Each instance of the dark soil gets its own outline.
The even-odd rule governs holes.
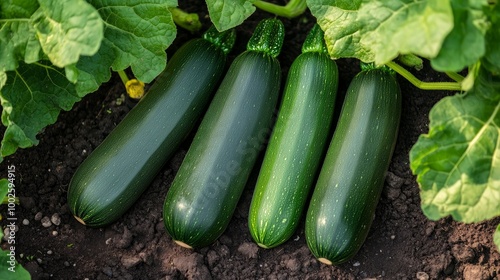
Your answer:
[[[403,94],[403,111],[399,137],[383,192],[369,236],[360,251],[352,260],[337,266],[328,266],[318,262],[310,253],[305,243],[303,223],[290,241],[274,249],[262,249],[254,244],[247,228],[248,210],[253,188],[251,182],[246,188],[233,218],[226,232],[211,246],[197,250],[189,250],[175,245],[165,231],[162,219],[162,208],[164,197],[189,145],[187,141],[130,211],[115,223],[101,229],[88,228],[77,222],[69,212],[66,197],[68,184],[77,167],[120,121],[131,108],[118,102],[125,90],[116,76],[97,92],[87,96],[70,111],[61,113],[59,120],[39,135],[40,145],[19,151],[1,164],[2,177],[7,177],[7,166],[16,165],[16,192],[21,198],[21,206],[15,210],[19,228],[16,234],[16,252],[19,262],[32,273],[32,279],[284,279],[496,279],[500,277],[500,257],[491,237],[500,219],[472,225],[457,223],[448,218],[437,221],[429,221],[420,210],[419,188],[409,168],[409,152],[419,135],[428,131],[428,114],[432,106],[443,97],[451,93],[418,90],[403,79],[399,79]],[[307,13],[303,17],[284,21],[287,31],[284,47],[280,58],[284,78],[292,61],[300,52],[301,43],[315,20]],[[242,51],[258,20],[271,15],[258,11],[237,29],[239,37],[231,59]],[[338,61],[340,76],[339,97],[343,95],[351,78],[358,72],[359,66],[355,60],[343,59]],[[205,28],[209,25],[205,6],[194,1],[182,1],[181,8],[199,13]],[[199,35],[180,30],[177,39],[167,51],[169,55],[190,38]],[[446,79],[432,72],[428,66],[416,74],[425,81]],[[0,213],[6,217],[6,208],[0,207]],[[8,222],[4,220],[0,222],[4,228]]]

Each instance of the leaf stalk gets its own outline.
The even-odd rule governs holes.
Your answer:
[[[293,18],[299,16],[305,12],[307,8],[306,0],[291,0],[284,6],[279,5],[267,2],[268,1],[262,1],[258,0],[258,1],[253,2],[253,5],[262,10],[282,17],[289,18]]]
[[[176,8],[168,8],[171,13],[175,24],[191,32],[192,33],[196,32],[200,30],[202,26],[201,22],[200,22],[198,14],[194,13],[188,13],[183,10],[179,8],[175,7]]]
[[[459,83],[461,83],[465,78],[461,75],[457,73],[453,72],[445,72],[446,75],[455,81]]]
[[[393,61],[389,61],[386,65],[405,78],[411,83],[418,88],[424,90],[442,90],[461,91],[462,89],[461,83],[454,79],[459,79],[458,74],[451,76],[456,82],[424,82],[420,80],[407,70],[403,67]],[[446,74],[449,75],[449,73]]]

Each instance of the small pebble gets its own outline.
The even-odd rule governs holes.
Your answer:
[[[37,258],[37,262],[38,264],[42,264],[42,259],[41,258]]]
[[[393,241],[396,237],[395,235],[391,235],[390,237]]]
[[[360,262],[356,261],[358,262],[353,263],[353,266],[356,267],[361,265]]]
[[[52,236],[55,236],[53,237],[58,236],[58,232],[56,231],[52,231]]]
[[[47,253],[48,255],[52,255],[53,253],[53,251],[52,250],[48,250]]]
[[[46,216],[42,218],[41,221],[43,227],[47,228],[51,226],[52,224],[49,217]]]
[[[64,264],[64,266],[69,267],[70,265],[71,264],[67,261],[65,261]]]
[[[489,274],[488,271],[482,268],[481,265],[468,265],[470,264],[466,265],[465,266],[463,273],[463,279],[466,280],[481,280],[492,279]]]
[[[416,277],[419,280],[429,280],[429,275],[427,273],[423,272],[417,272]]]
[[[42,212],[37,212],[35,215],[34,219],[37,221],[40,221],[41,220],[43,216]]]
[[[53,224],[57,226],[61,224],[61,219],[58,213],[54,213],[51,217],[51,219],[50,219],[52,223]]]
[[[142,262],[141,258],[140,258],[137,256],[124,256],[121,258],[121,262],[123,266],[127,269],[129,269],[137,265]]]
[[[22,224],[26,226],[29,225],[29,220],[27,219],[23,219]]]
[[[4,233],[3,240],[8,241],[8,237],[10,233],[10,228],[6,227],[4,230]]]

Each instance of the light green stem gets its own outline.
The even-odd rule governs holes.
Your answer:
[[[179,8],[175,7],[176,8],[168,8],[171,13],[173,17],[175,24],[193,33],[198,31],[201,29],[202,25],[199,19],[199,18],[198,14],[194,13],[188,13]]]
[[[421,70],[423,67],[423,60],[419,57],[413,54],[407,54],[403,55],[399,55],[398,57],[398,61],[405,66],[414,68],[417,70]]]
[[[123,70],[120,70],[116,72],[120,75],[119,76],[121,79],[124,85],[126,85],[126,84],[129,80],[129,79],[127,75]]]
[[[424,82],[420,80],[407,70],[403,67],[396,63],[392,61],[385,64],[386,65],[405,78],[411,83],[418,88],[424,90],[444,90],[461,91],[463,86],[458,82]]]
[[[457,73],[453,72],[445,72],[448,77],[449,77],[455,81],[459,83],[461,83],[464,79],[465,78],[461,75]]]
[[[253,5],[262,10],[282,17],[289,18],[293,18],[299,16],[305,12],[307,8],[306,0],[291,0],[284,6],[282,6],[267,2],[258,0],[258,1],[253,2]]]

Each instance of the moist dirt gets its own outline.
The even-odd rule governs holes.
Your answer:
[[[426,219],[421,210],[418,184],[409,167],[409,152],[419,135],[428,131],[428,114],[433,105],[442,98],[453,93],[420,90],[398,77],[403,94],[403,109],[399,136],[381,197],[368,238],[356,256],[342,265],[329,266],[321,263],[312,256],[305,242],[303,220],[293,238],[281,246],[271,249],[262,249],[253,242],[247,227],[248,212],[253,189],[252,178],[245,189],[234,215],[225,233],[213,244],[205,248],[193,250],[176,245],[165,231],[162,218],[162,209],[164,198],[190,144],[189,137],[172,159],[167,163],[151,185],[132,208],[115,223],[100,229],[89,228],[79,223],[69,212],[66,195],[69,183],[76,169],[121,120],[134,104],[122,101],[125,90],[116,74],[110,81],[75,105],[71,111],[61,113],[57,122],[44,130],[38,137],[40,143],[35,147],[21,150],[4,160],[0,167],[2,177],[7,177],[8,166],[14,165],[16,169],[16,191],[21,203],[16,209],[18,229],[16,233],[16,252],[19,262],[30,271],[33,279],[153,279],[444,279],[498,279],[500,275],[500,256],[493,242],[492,236],[499,219],[473,224],[458,223],[449,218],[433,221]],[[315,19],[307,12],[303,16],[291,20],[283,19],[286,29],[285,43],[279,59],[283,70],[283,82],[294,58],[299,55],[303,40]],[[237,29],[238,39],[229,61],[245,49],[246,43],[258,21],[272,15],[258,11]],[[359,70],[359,63],[352,59],[337,60],[339,71],[339,105],[351,79]],[[192,0],[180,3],[180,7],[190,12],[198,12],[205,30],[210,24],[204,2]],[[179,29],[177,38],[167,52],[170,57],[185,41],[200,35]],[[426,66],[415,75],[426,81],[438,81],[447,79]],[[6,207],[0,207],[0,213],[6,218]],[[4,229],[8,223],[4,219],[0,224]]]

